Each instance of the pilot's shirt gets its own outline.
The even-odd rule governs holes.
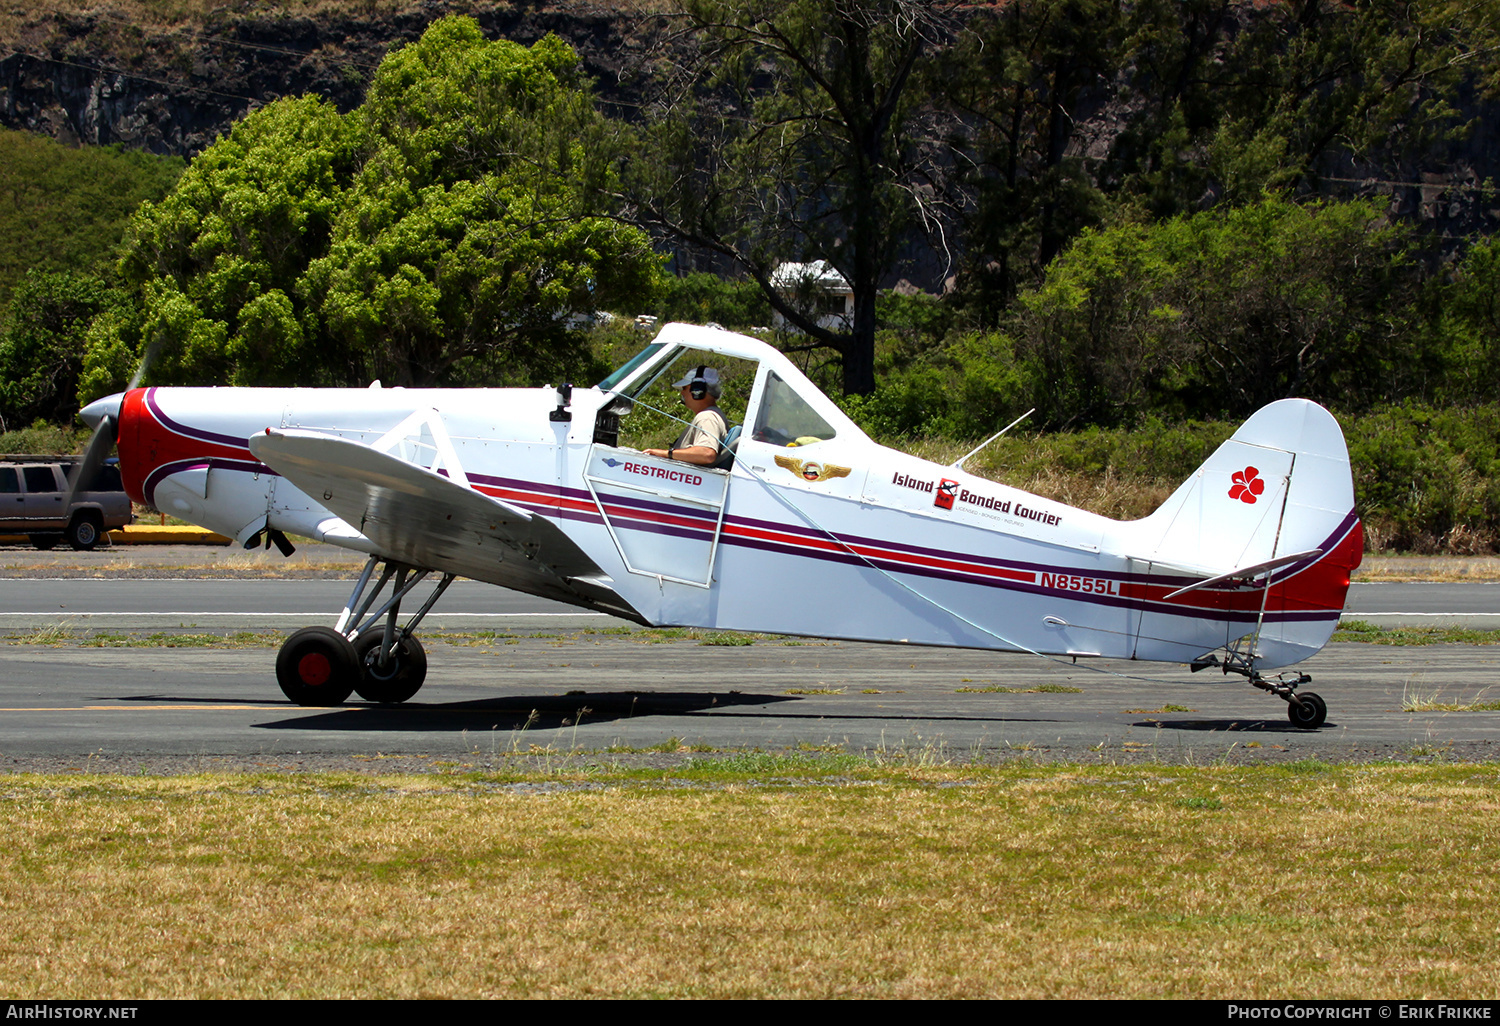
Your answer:
[[[705,446],[718,451],[721,443],[728,433],[728,425],[726,419],[716,406],[712,406],[697,414],[672,447],[676,449]]]

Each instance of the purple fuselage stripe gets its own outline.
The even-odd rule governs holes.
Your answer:
[[[203,458],[176,461],[161,465],[151,472],[143,483],[143,495],[152,506],[156,506],[155,491],[166,477],[176,473],[201,468],[209,470],[217,468],[276,477],[280,475],[265,465],[251,460],[240,461],[221,458],[201,459]]]
[[[725,516],[724,545],[858,566],[874,566],[883,570],[916,576],[985,586],[1034,595],[1058,597],[1058,591],[1035,584],[992,577],[979,570],[967,571],[910,564],[900,556],[923,557],[970,563],[974,566],[1034,573],[1081,572],[1098,579],[1144,585],[1180,584],[1182,576],[1075,568],[1012,560],[976,554],[957,556],[950,551],[859,535],[836,536],[817,529],[741,516]],[[609,506],[638,510],[646,516],[615,516],[616,528],[688,539],[712,540],[717,514],[667,503],[609,494]],[[521,507],[550,518],[600,525],[605,521],[597,511],[559,508],[546,499],[594,502],[586,490],[492,475],[468,474],[470,482],[537,495],[539,500],[506,499]],[[1074,601],[1145,612],[1236,623],[1255,622],[1260,612],[1191,606],[1148,599],[1068,592],[1061,597]],[[252,460],[185,460],[155,469],[147,480],[146,493],[153,498],[156,485],[168,474],[204,465],[250,473],[276,474],[269,467]],[[747,537],[732,532],[735,527],[772,532],[786,537],[885,550],[893,555],[862,555],[846,550],[817,549],[796,542]],[[245,449],[245,440],[188,427],[166,419],[148,392],[148,404],[165,425],[182,435]],[[1337,620],[1340,610],[1269,610],[1264,617],[1269,622]],[[1352,510],[1320,546],[1326,554],[1352,530],[1358,518]],[[1280,584],[1317,563],[1321,555],[1276,570],[1268,584]],[[701,525],[655,523],[648,515],[655,513],[697,522]]]
[[[225,435],[183,425],[165,414],[155,399],[156,387],[147,390],[145,401],[148,407],[159,422],[165,427],[183,436],[241,449],[249,455],[247,438]]]

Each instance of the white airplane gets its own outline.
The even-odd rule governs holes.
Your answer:
[[[126,488],[134,499],[252,546],[264,539],[290,553],[289,533],[365,552],[370,559],[334,627],[307,627],[290,636],[277,656],[277,679],[289,699],[304,705],[339,705],[355,691],[372,702],[404,702],[423,684],[427,658],[413,631],[456,576],[467,577],[655,626],[669,625],[926,645],[1185,663],[1239,674],[1286,701],[1293,725],[1315,729],[1327,717],[1324,700],[1299,688],[1308,675],[1278,670],[1318,653],[1335,628],[1363,544],[1345,441],[1333,416],[1313,402],[1283,399],[1257,412],[1150,517],[1118,522],[874,443],[779,351],[756,339],[711,328],[670,324],[641,352],[595,387],[508,389],[363,389],[143,388],[96,401],[84,411],[85,421],[115,429]],[[744,412],[718,467],[695,466],[620,446],[621,418],[654,419],[664,436],[677,433],[663,414],[673,378],[694,367],[717,366]],[[398,616],[420,581],[436,573],[437,584],[405,625]]]

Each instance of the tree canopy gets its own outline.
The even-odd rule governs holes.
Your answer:
[[[137,314],[102,318],[93,325],[83,387],[86,396],[119,387],[140,355],[153,354],[148,380],[185,383],[358,384],[377,377],[401,385],[526,382],[573,368],[585,373],[586,352],[567,325],[570,315],[649,300],[658,284],[659,264],[645,235],[593,210],[600,170],[589,162],[589,138],[600,126],[574,52],[552,36],[529,48],[507,41],[486,41],[471,18],[450,18],[434,23],[418,42],[394,52],[379,66],[365,105],[344,116],[315,97],[280,100],[252,114],[195,160],[169,197],[142,207],[132,222],[121,270],[140,300]]]
[[[935,190],[941,162],[923,142],[922,95],[911,87],[923,55],[949,31],[945,4],[928,0],[682,0],[702,51],[698,65],[688,70],[689,92],[672,100],[644,136],[632,183],[638,222],[715,254],[758,283],[772,306],[816,343],[840,352],[845,391],[862,394],[874,388],[875,297],[913,227],[936,215]],[[845,330],[824,327],[773,287],[772,276],[779,263],[825,260],[841,273],[853,291],[853,319]]]
[[[1306,396],[1358,407],[1411,389],[1410,377],[1422,374],[1422,354],[1413,350],[1419,275],[1408,251],[1410,230],[1386,224],[1371,203],[1304,205],[1269,199],[1247,206],[1084,233],[1052,267],[1042,288],[1022,296],[1025,310],[1018,323],[1018,355],[1033,362],[1035,396],[1048,421],[1126,423],[1151,408],[1195,416],[1244,416],[1279,397]]]
[[[76,397],[86,334],[90,324],[101,312],[117,310],[126,300],[120,290],[107,287],[98,276],[73,273],[31,271],[12,291],[6,314],[6,330],[0,336],[0,423],[10,430],[25,427],[37,420],[68,423],[77,411]]]

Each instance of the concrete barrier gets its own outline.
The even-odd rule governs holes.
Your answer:
[[[228,545],[233,541],[229,537],[194,526],[168,526],[135,524],[108,531],[113,544],[175,544]]]
[[[231,543],[231,538],[200,528],[191,526],[168,526],[135,524],[107,531],[111,544],[120,545],[155,544],[188,545],[210,545],[225,546]],[[15,545],[29,544],[28,535],[0,535],[0,544]],[[66,543],[60,541],[59,545],[66,548]]]

